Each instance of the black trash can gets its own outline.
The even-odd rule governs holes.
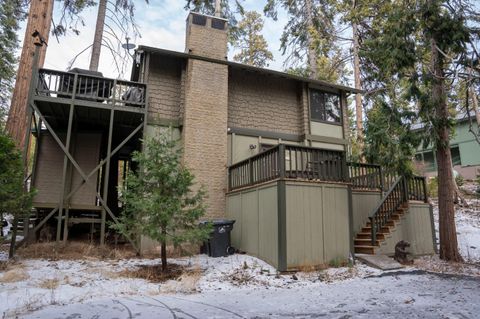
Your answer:
[[[215,220],[203,222],[200,224],[212,223],[213,229],[208,240],[204,242],[201,248],[201,253],[207,254],[211,257],[222,257],[227,256],[233,254],[235,250],[231,245],[230,237],[230,233],[236,220],[217,219],[219,220]]]

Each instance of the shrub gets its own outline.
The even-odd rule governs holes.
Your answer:
[[[431,197],[437,197],[438,195],[438,179],[437,177],[433,177],[428,180],[428,196]]]
[[[124,212],[119,219],[120,223],[112,226],[121,233],[135,238],[141,235],[146,236],[161,243],[162,270],[165,271],[167,266],[167,242],[177,246],[186,242],[193,243],[203,241],[209,237],[211,230],[211,225],[207,224],[199,228],[198,221],[205,213],[204,198],[206,193],[201,189],[197,191],[192,190],[194,183],[194,176],[181,162],[181,152],[176,141],[171,138],[172,132],[168,131],[154,138],[145,140],[144,152],[134,152],[132,160],[138,164],[139,170],[128,174],[122,194]]]

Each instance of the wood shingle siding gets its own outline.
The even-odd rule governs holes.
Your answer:
[[[304,116],[303,111],[302,88],[298,82],[250,72],[241,71],[230,69],[229,76],[228,109],[228,126],[233,127],[255,129],[293,134],[304,134]]]

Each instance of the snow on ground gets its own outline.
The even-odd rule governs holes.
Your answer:
[[[466,199],[470,207],[457,207],[455,217],[457,236],[460,252],[466,262],[480,262],[480,199]],[[434,207],[434,211],[433,209],[437,242],[439,237],[438,216],[438,206],[436,201],[433,201]]]
[[[302,286],[289,286],[282,288],[211,290],[195,294],[169,294],[147,295],[138,294],[113,297],[94,298],[77,303],[69,304],[64,306],[52,305],[38,311],[27,313],[24,318],[167,318],[318,318],[445,318],[477,318],[480,311],[480,280],[476,278],[452,277],[414,272],[393,272],[362,279],[358,278],[330,283],[318,282]]]
[[[0,294],[0,317],[5,318],[25,317],[36,318],[131,318],[135,317],[152,318],[204,318],[208,317],[223,318],[279,318],[356,317],[375,318],[392,317],[425,318],[473,318],[480,313],[480,200],[469,200],[470,208],[458,208],[455,216],[460,250],[468,264],[445,263],[434,256],[428,256],[417,259],[414,265],[398,271],[384,272],[358,263],[354,266],[298,272],[294,274],[280,274],[270,265],[254,257],[239,254],[223,258],[210,258],[204,255],[172,259],[168,261],[185,266],[192,270],[178,279],[159,283],[154,283],[125,274],[125,270],[133,270],[143,265],[156,265],[160,263],[160,259],[139,259],[103,260],[87,257],[83,260],[59,260],[29,259],[8,263],[2,262],[7,256],[0,251]],[[434,217],[438,239],[438,207],[434,207]]]
[[[123,275],[126,269],[132,270],[142,265],[159,265],[160,259],[141,259],[101,260],[90,258],[83,260],[23,260],[7,266],[6,270],[0,272],[0,314],[4,319],[27,316],[33,318],[75,318],[69,316],[77,313],[89,318],[95,316],[90,312],[108,309],[99,318],[120,318],[129,317],[117,313],[126,309],[141,314],[137,317],[151,318],[151,311],[157,314],[157,319],[166,317],[167,304],[186,312],[205,313],[205,306],[218,318],[228,318],[233,315],[220,309],[235,309],[236,315],[243,309],[253,317],[255,313],[269,317],[268,313],[277,314],[284,317],[295,317],[288,314],[327,311],[318,307],[319,303],[331,298],[330,302],[325,304],[329,316],[342,313],[375,314],[380,317],[389,313],[388,303],[392,302],[403,307],[404,303],[416,303],[424,306],[428,305],[435,314],[449,295],[438,288],[432,288],[433,280],[458,290],[450,301],[462,304],[474,294],[478,300],[476,307],[480,306],[480,270],[470,273],[479,277],[463,277],[443,278],[419,272],[416,267],[407,267],[399,271],[383,272],[359,263],[353,266],[284,274],[278,274],[274,268],[259,259],[246,255],[235,255],[223,258],[213,258],[202,255],[197,256],[170,259],[171,263],[183,265],[197,271],[163,283],[155,283]],[[459,311],[469,317],[468,312],[472,309],[463,305],[448,310]],[[473,283],[464,289],[463,281]],[[430,266],[437,263],[433,261],[424,261]],[[201,315],[194,318],[205,318],[210,316]],[[65,316],[52,316],[61,312]],[[305,315],[297,318],[311,318]],[[391,290],[394,285],[398,291]],[[446,269],[437,269],[440,273]]]
[[[180,258],[169,261],[199,270],[199,275],[186,275],[176,280],[171,280],[158,285],[141,279],[122,277],[121,272],[127,269],[131,270],[140,265],[157,265],[161,261],[157,259],[130,259],[110,261],[94,260],[73,261],[69,260],[50,261],[46,260],[24,260],[11,265],[0,276],[0,314],[11,317],[36,310],[48,305],[65,305],[103,298],[115,298],[129,296],[154,296],[162,294],[183,294],[217,292],[254,291],[276,288],[283,289],[298,289],[317,285],[350,280],[380,274],[381,271],[359,264],[353,267],[334,268],[321,271],[301,272],[295,274],[279,275],[274,268],[259,259],[246,255],[235,255],[223,258],[211,258],[204,255]]]

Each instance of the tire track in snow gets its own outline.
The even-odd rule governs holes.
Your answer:
[[[194,301],[192,300],[186,299],[170,296],[167,297],[175,299],[189,302],[203,305],[221,310],[234,315],[235,316],[244,319],[248,319],[239,314],[224,308],[216,306],[206,303],[198,301]],[[154,299],[153,297],[152,299]]]

